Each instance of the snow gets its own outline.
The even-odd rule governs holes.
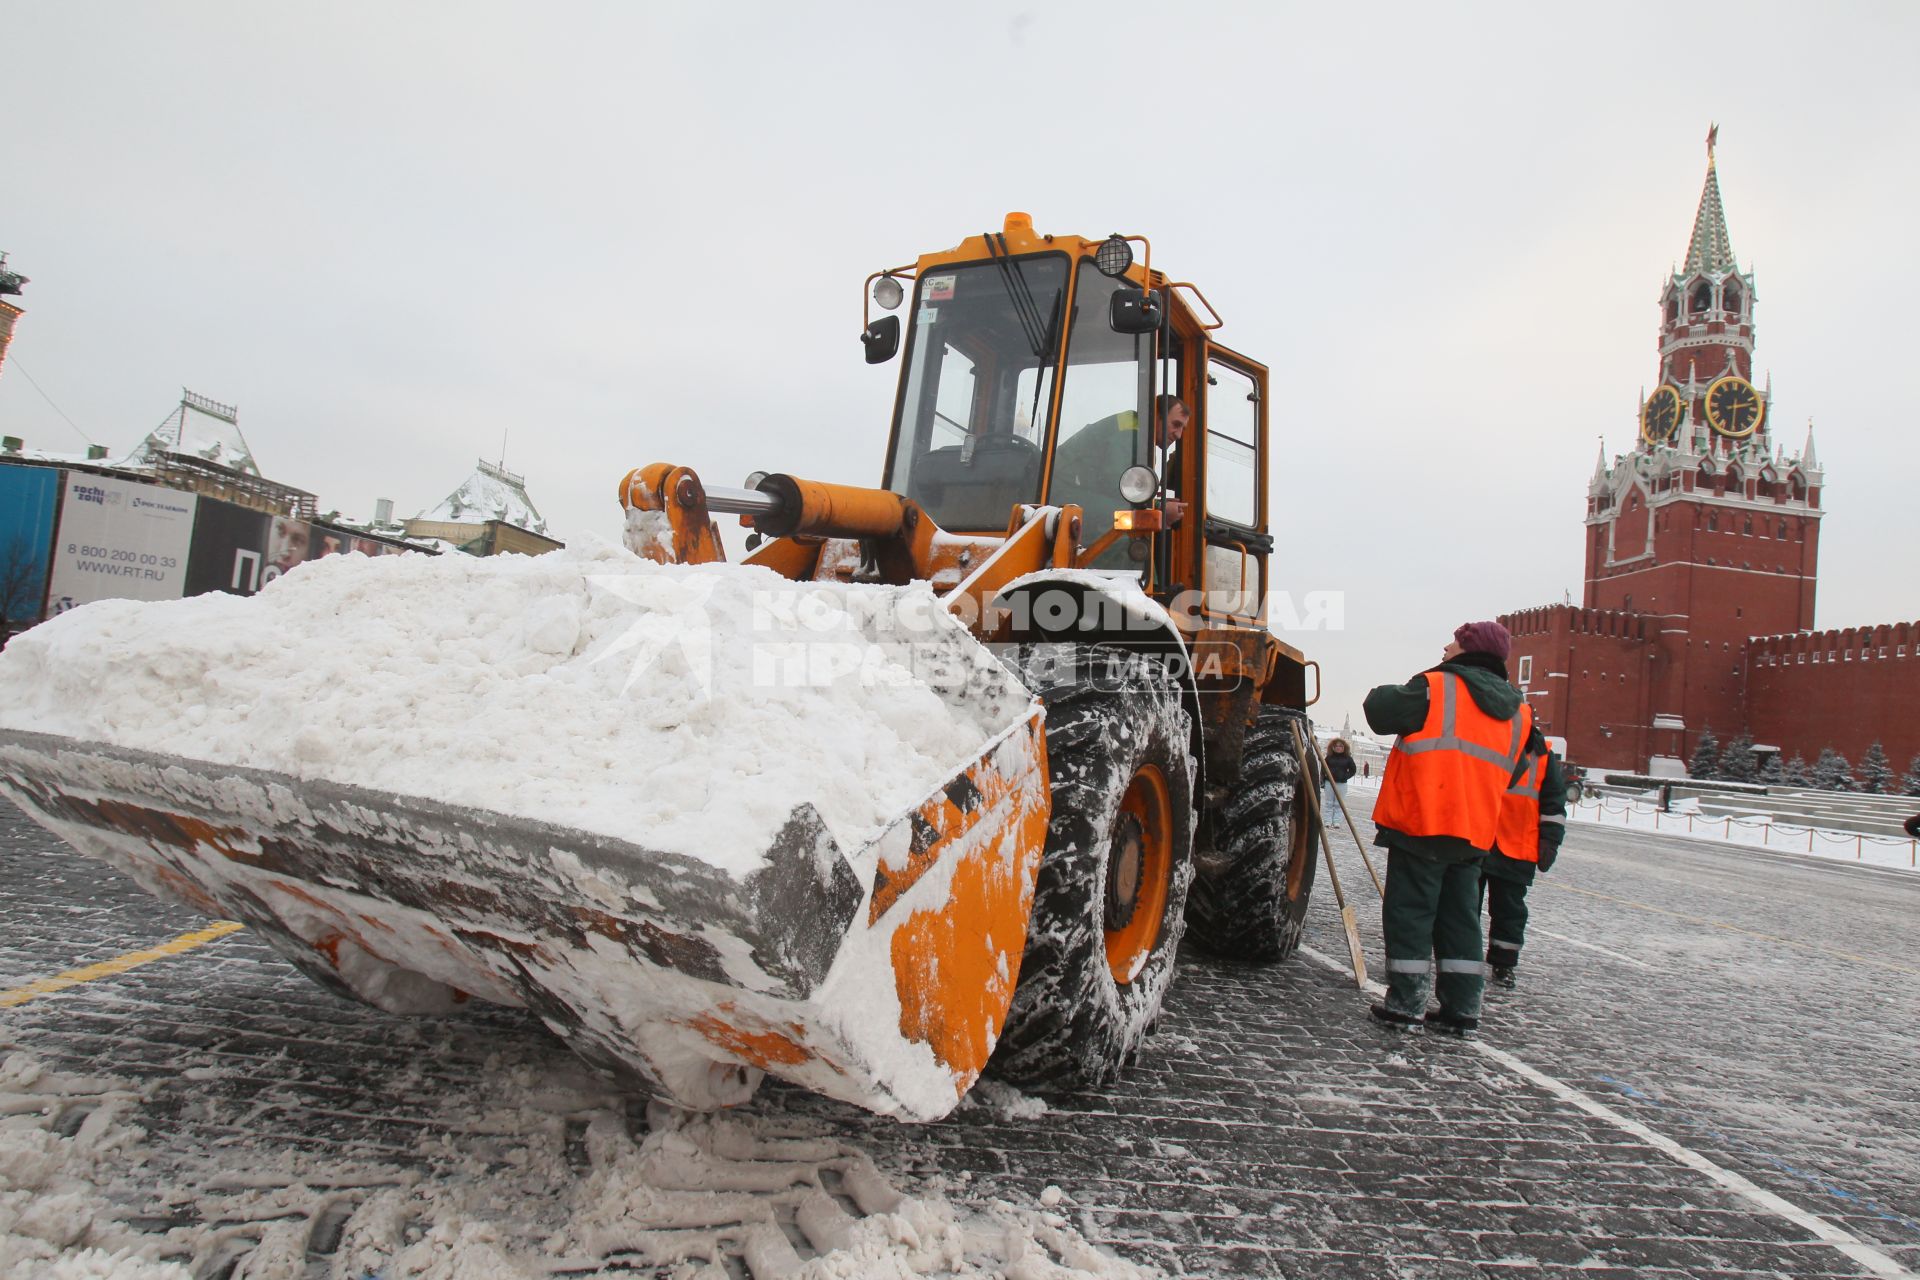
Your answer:
[[[1661,812],[1656,803],[1601,795],[1569,807],[1569,820],[1650,831],[1725,844],[1770,849],[1885,868],[1920,870],[1920,841],[1797,825],[1766,818],[1702,814],[1696,799],[1677,801],[1670,812]]]
[[[168,602],[101,601],[71,611],[14,639],[0,655],[0,726],[375,788],[555,822],[705,859],[736,874],[748,872],[799,803],[812,803],[843,848],[858,848],[973,758],[1027,707],[1024,693],[934,605],[928,589],[795,585],[767,570],[738,566],[664,566],[598,543],[538,557],[331,556],[299,567],[250,599],[217,593]]]
[[[727,1276],[727,1260],[744,1258],[757,1280],[862,1280],[869,1277],[1007,1277],[1011,1280],[1144,1280],[1148,1272],[1096,1249],[1069,1224],[1070,1196],[1049,1184],[1032,1206],[997,1199],[950,1201],[940,1182],[904,1187],[826,1123],[778,1115],[694,1116],[654,1102],[637,1136],[627,1115],[628,1098],[578,1070],[537,1062],[492,1062],[474,1089],[455,1097],[400,1099],[399,1106],[422,1108],[424,1171],[293,1152],[242,1135],[216,1149],[188,1150],[162,1161],[129,1120],[141,1099],[115,1082],[61,1077],[16,1052],[0,1071],[0,1100],[15,1113],[0,1136],[0,1220],[29,1196],[37,1210],[0,1234],[0,1280],[181,1280],[204,1273],[280,1279],[312,1274],[306,1248],[323,1220],[339,1225],[329,1275],[409,1280],[524,1280],[613,1269],[702,1280]],[[156,1197],[182,1225],[157,1235],[132,1232],[116,1220],[108,1188],[122,1201]],[[60,1106],[75,1099],[117,1098],[116,1110],[94,1112],[71,1140],[51,1131]]]
[[[120,1123],[120,1116],[137,1102],[137,1096],[116,1083],[49,1072],[29,1055],[13,1051],[0,1062],[0,1280],[188,1280],[188,1271],[174,1264],[156,1264],[133,1247],[138,1239],[119,1223],[93,1183],[100,1170],[141,1138],[140,1130]],[[71,1137],[63,1135],[57,1127],[71,1108],[85,1114]]]
[[[996,592],[996,601],[1002,601],[1024,588],[1043,588],[1047,586],[1074,586],[1087,588],[1117,603],[1125,611],[1131,623],[1150,629],[1160,629],[1177,636],[1178,630],[1166,608],[1147,595],[1136,573],[1048,568],[1017,577]]]
[[[629,506],[625,516],[624,542],[629,550],[648,559],[664,563],[672,563],[676,552],[675,539],[668,513]]]

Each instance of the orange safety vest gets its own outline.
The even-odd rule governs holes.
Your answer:
[[[1462,678],[1449,672],[1425,672],[1428,687],[1428,716],[1420,729],[1397,739],[1389,758],[1374,815],[1375,824],[1412,836],[1448,836],[1463,839],[1482,851],[1490,850],[1498,835],[1502,798],[1517,767],[1532,724],[1532,708],[1524,703],[1510,720],[1497,719],[1478,708]]]
[[[1524,767],[1513,780],[1502,797],[1497,838],[1498,851],[1511,859],[1532,863],[1539,862],[1540,795],[1549,757],[1544,754],[1523,761]]]

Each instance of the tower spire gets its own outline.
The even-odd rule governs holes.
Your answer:
[[[1717,168],[1714,156],[1718,127],[1716,123],[1710,129],[1707,142],[1709,163],[1690,243],[1684,271],[1686,275],[1728,272],[1736,269],[1717,178]]]

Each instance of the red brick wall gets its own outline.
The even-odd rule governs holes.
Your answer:
[[[1501,620],[1515,637],[1507,668],[1515,683],[1523,686],[1543,732],[1567,738],[1569,758],[1585,765],[1618,769],[1642,769],[1659,736],[1651,730],[1652,676],[1658,657],[1649,639],[1649,619],[1641,616],[1561,605],[1504,615]]]
[[[1920,621],[1830,631],[1756,638],[1748,646],[1746,684],[1747,728],[1759,742],[1779,746],[1787,757],[1799,752],[1810,765],[1824,747],[1832,746],[1857,766],[1872,741],[1881,741],[1898,776],[1920,750]]]

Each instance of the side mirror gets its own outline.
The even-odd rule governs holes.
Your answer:
[[[1113,332],[1130,335],[1141,335],[1154,332],[1160,327],[1163,316],[1160,300],[1148,291],[1137,287],[1118,289],[1111,297],[1109,322]]]
[[[880,318],[869,324],[860,336],[865,352],[865,360],[869,365],[884,363],[890,360],[898,351],[900,336],[900,322],[898,316],[888,315]]]

